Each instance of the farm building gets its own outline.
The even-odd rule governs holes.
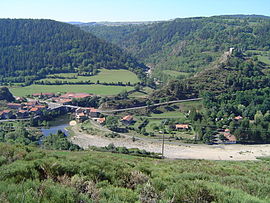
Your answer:
[[[176,130],[188,130],[190,128],[189,124],[176,124],[175,127]]]

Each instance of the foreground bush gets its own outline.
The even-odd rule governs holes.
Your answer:
[[[0,202],[120,202],[142,202],[146,203],[157,202],[270,202],[270,170],[269,159],[254,162],[250,161],[246,162],[213,161],[193,160],[165,160],[137,157],[128,155],[89,151],[79,151],[75,152],[65,151],[47,151],[36,148],[19,146],[4,144],[0,144]]]

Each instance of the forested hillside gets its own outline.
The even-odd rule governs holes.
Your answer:
[[[168,78],[181,78],[186,77],[202,70],[205,68],[231,47],[237,48],[243,51],[251,49],[258,50],[269,50],[270,30],[270,19],[262,16],[220,16],[204,18],[200,17],[196,18],[185,18],[145,25],[106,26],[97,25],[95,26],[82,26],[81,28],[90,32],[110,42],[114,43],[123,48],[136,57],[154,68],[153,75],[166,82]],[[181,73],[170,72],[172,70]]]
[[[180,80],[172,80],[162,87],[161,89],[154,92],[153,97],[155,99],[167,97],[171,99],[183,99],[188,98],[197,97],[204,92],[210,92],[216,95],[224,93],[248,90],[255,89],[265,88],[270,86],[270,80],[269,67],[265,64],[260,61],[255,57],[249,57],[239,52],[235,51],[235,52],[231,57],[226,52],[221,58],[226,58],[223,62],[219,61],[216,65],[214,65],[210,68],[204,70],[192,77],[186,79]]]
[[[0,87],[0,100],[4,100],[10,102],[15,100],[15,99],[11,93],[10,92],[8,88],[6,87]]]
[[[0,82],[23,82],[30,83],[35,79],[41,78],[48,74],[63,72],[85,72],[92,73],[93,69],[102,68],[121,68],[135,70],[145,67],[116,46],[99,39],[90,33],[87,33],[72,25],[51,20],[10,19],[0,19]]]

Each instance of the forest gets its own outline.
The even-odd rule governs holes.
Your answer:
[[[269,69],[268,65],[261,62],[256,57],[252,57],[248,56],[242,52],[236,51],[223,62],[213,66],[200,72],[194,76],[189,78],[178,80],[171,80],[165,85],[153,93],[152,97],[154,100],[160,98],[166,97],[170,99],[182,99],[196,97],[200,96],[204,92],[209,92],[213,93],[217,95],[222,93],[229,92],[241,91],[269,87],[270,83],[270,76],[268,71]]]
[[[56,73],[72,72],[87,73],[94,73],[98,68],[119,69],[128,69],[141,74],[146,67],[116,46],[102,40],[89,33],[87,33],[72,25],[51,20],[14,19],[0,19],[0,83],[7,83],[17,82],[21,83],[30,84],[35,80],[42,78],[49,74]]]
[[[221,55],[231,47],[237,48],[243,51],[248,50],[269,50],[269,43],[270,19],[259,16],[246,16],[224,16],[204,17],[186,18],[149,24],[133,25],[112,26],[104,25],[80,25],[81,29],[88,31],[99,37],[115,44],[119,46],[149,66],[153,68],[153,76],[163,81],[167,81],[173,78],[178,78],[175,76],[171,77],[163,71],[170,70],[193,74],[206,68]]]

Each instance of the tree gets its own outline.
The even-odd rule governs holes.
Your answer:
[[[261,111],[257,111],[254,117],[255,124],[256,122],[257,124],[263,121],[264,117]]]
[[[114,116],[108,116],[106,119],[106,125],[109,129],[113,131],[117,131],[118,127],[118,118]]]

